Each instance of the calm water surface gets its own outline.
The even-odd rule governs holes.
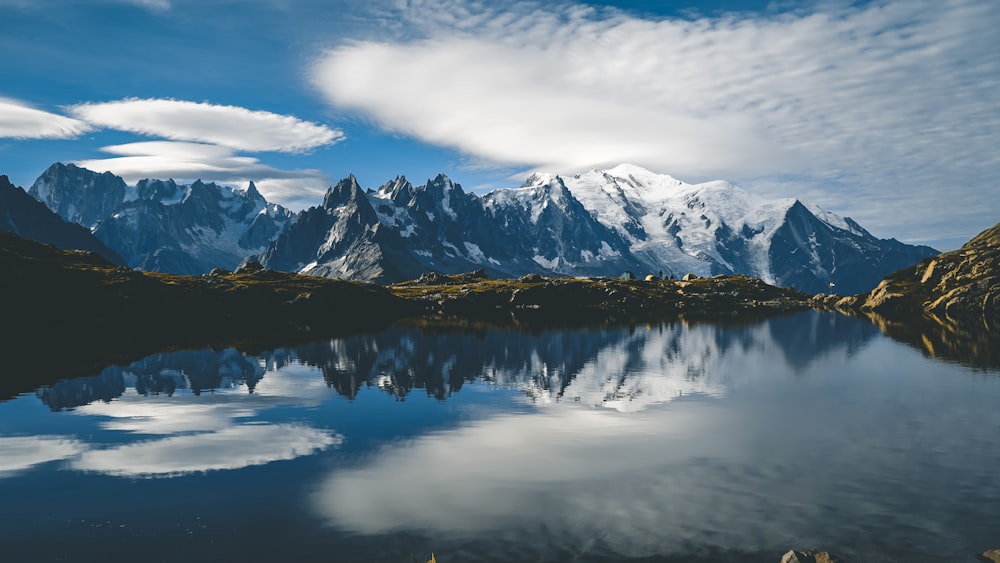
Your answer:
[[[740,326],[670,324],[530,333],[497,330],[469,333],[395,328],[373,335],[327,341],[250,356],[233,350],[168,353],[0,402],[0,561],[421,561],[433,552],[441,563],[478,561],[756,561],[776,563],[788,548],[822,547],[853,561],[975,561],[974,554],[1000,545],[1000,374],[929,359],[855,319],[811,312]]]

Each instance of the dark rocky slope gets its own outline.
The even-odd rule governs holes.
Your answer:
[[[92,371],[93,367],[129,360],[166,349],[274,342],[308,339],[380,328],[409,310],[406,303],[379,286],[246,267],[235,272],[215,271],[212,275],[184,276],[137,271],[112,265],[92,252],[65,251],[5,232],[0,232],[0,303],[9,327],[4,339],[4,349],[18,352],[7,356],[7,368],[0,380],[0,395],[8,395],[13,384],[22,391],[52,380]],[[20,379],[27,370],[35,375],[27,385]]]
[[[87,229],[78,224],[65,221],[57,214],[29,195],[21,188],[13,185],[6,176],[0,174],[0,230],[16,234],[66,250],[81,250],[93,252],[115,265],[124,265],[123,258],[98,239]]]
[[[631,322],[681,317],[723,320],[734,317],[787,312],[809,308],[809,297],[797,290],[772,286],[756,278],[741,275],[691,279],[686,281],[664,279],[642,280],[597,277],[589,278],[548,277],[532,274],[509,280],[489,280],[482,271],[472,273],[447,275],[427,274],[416,280],[389,285],[389,289],[396,295],[422,306],[424,316],[435,318],[458,318],[466,320],[486,320],[538,326],[564,326],[587,322]]]

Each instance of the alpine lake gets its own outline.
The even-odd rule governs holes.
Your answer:
[[[872,323],[838,314],[808,311],[748,322],[614,325],[532,331],[496,328],[465,329],[402,324],[382,331],[247,354],[233,349],[177,351],[105,368],[0,402],[0,562],[103,562],[336,561],[411,562],[539,561],[778,562],[788,549],[819,548],[850,562],[973,562],[977,553],[1000,547],[1000,369],[933,358],[883,335]]]

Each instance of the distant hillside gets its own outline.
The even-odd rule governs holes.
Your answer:
[[[6,176],[0,174],[0,230],[19,235],[66,250],[82,250],[96,253],[112,264],[124,265],[124,259],[91,234],[89,230],[75,223],[65,221],[41,203],[27,194],[24,190],[12,184]]]

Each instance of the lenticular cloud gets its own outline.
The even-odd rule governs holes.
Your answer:
[[[323,125],[306,121],[290,116],[232,106],[166,99],[127,99],[113,102],[79,104],[68,109],[73,116],[92,125],[179,141],[189,141],[219,145],[242,151],[258,152],[267,151],[295,153],[335,143],[343,138],[342,132]]]
[[[92,129],[89,125],[79,120],[37,109],[16,100],[0,98],[0,138],[4,137],[19,139],[49,139],[72,138]]]

